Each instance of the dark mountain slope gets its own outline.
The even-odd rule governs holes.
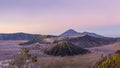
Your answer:
[[[0,40],[31,40],[38,37],[39,36],[41,35],[33,34],[21,33],[12,33],[10,34],[0,34]]]
[[[72,36],[79,35],[81,34],[72,29],[70,29],[66,31],[59,36]]]
[[[81,54],[85,54],[90,52],[87,50],[74,45],[72,43],[68,42],[58,42],[55,46],[48,48],[45,52],[46,54],[56,56],[71,56]]]
[[[96,34],[96,33],[84,32],[81,34],[88,35],[93,37],[102,38],[107,38],[109,37],[105,37],[101,35]]]
[[[83,48],[90,47],[94,47],[104,45],[115,43],[117,40],[118,39],[110,38],[104,38],[106,39],[102,38],[98,38],[87,35],[84,35],[86,36],[73,38],[65,39],[65,41],[72,42],[74,44],[79,46]]]
[[[86,32],[80,33],[72,29],[70,29],[66,31],[59,36],[79,36],[88,35],[93,37],[102,38],[107,38],[109,37],[105,37],[101,35],[95,34],[97,33]]]

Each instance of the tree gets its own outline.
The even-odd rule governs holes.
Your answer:
[[[20,54],[17,54],[14,58],[14,59],[9,62],[9,68],[14,68],[15,67],[22,68],[27,67],[31,64],[37,62],[37,56],[33,56],[30,54],[28,49],[26,48],[22,48]]]

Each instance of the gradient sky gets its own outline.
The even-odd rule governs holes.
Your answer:
[[[23,32],[31,33],[44,34],[53,34],[57,35],[69,29],[74,29],[78,31],[79,32],[85,32],[83,31],[94,32],[103,35],[108,36],[112,36],[117,37],[115,36],[120,36],[120,0],[0,0],[0,33],[4,33]]]

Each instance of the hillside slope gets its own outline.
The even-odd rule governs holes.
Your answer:
[[[10,34],[0,34],[0,40],[31,40],[38,37],[39,36],[41,35],[34,34],[22,33],[12,33]]]
[[[82,37],[71,38],[67,39],[64,40],[74,43],[72,44],[77,44],[75,45],[79,46],[83,48],[90,47],[95,47],[103,45],[111,44],[116,42],[118,40],[114,38],[105,38],[107,39],[102,38],[98,38],[87,35],[86,35]]]
[[[97,63],[95,68],[120,68],[120,51],[118,50],[115,54],[115,55],[107,57],[104,57],[103,60],[101,60],[98,64]]]
[[[102,38],[108,38],[110,37],[105,37],[101,35],[95,33],[89,32],[81,32],[83,33],[78,32],[73,29],[70,29],[59,35],[60,36],[79,36],[88,35],[93,37]]]
[[[56,56],[71,56],[81,54],[85,54],[89,52],[88,50],[81,48],[72,44],[73,43],[67,42],[61,42],[57,43],[55,46],[48,48],[45,52],[46,54]]]

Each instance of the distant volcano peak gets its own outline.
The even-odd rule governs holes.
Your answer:
[[[70,32],[75,33],[79,33],[73,29],[70,29],[65,32],[69,32],[72,33]]]
[[[76,31],[72,29],[70,29],[60,35],[61,36],[70,36],[76,35],[80,34]]]
[[[101,35],[94,33],[90,32],[86,32],[80,33],[74,30],[74,29],[70,29],[60,35],[61,36],[79,36],[88,35],[93,37],[102,38],[108,38]]]

